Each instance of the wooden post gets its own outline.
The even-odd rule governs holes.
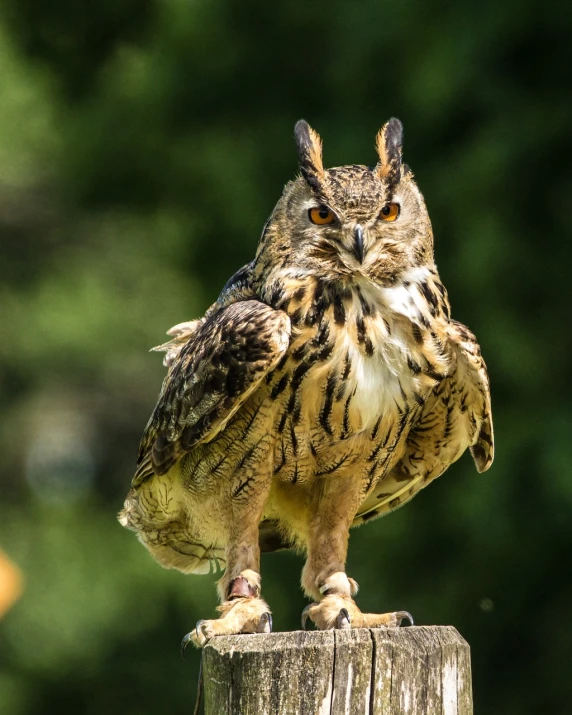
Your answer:
[[[469,645],[452,626],[433,626],[386,629],[358,629],[214,637],[203,650],[205,715],[368,715],[471,715],[473,711]]]

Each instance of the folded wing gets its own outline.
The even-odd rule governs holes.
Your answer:
[[[290,336],[290,321],[287,315],[256,300],[244,300],[208,312],[207,320],[194,326],[187,343],[174,355],[156,406],[144,432],[139,449],[138,467],[132,483],[136,486],[154,474],[165,474],[181,456],[200,442],[209,441],[223,428],[244,402],[256,389],[267,374],[274,369],[288,348]]]

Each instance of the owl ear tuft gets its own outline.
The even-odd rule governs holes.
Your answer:
[[[301,119],[295,125],[294,132],[298,150],[300,169],[304,178],[313,189],[319,191],[324,179],[324,170],[322,160],[322,144],[320,136],[310,126],[305,120]]]
[[[378,176],[392,188],[401,180],[402,158],[403,126],[397,118],[391,118],[379,131],[376,138],[376,148],[380,160],[377,165],[376,170]]]

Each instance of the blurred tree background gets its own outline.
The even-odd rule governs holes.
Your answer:
[[[435,229],[437,261],[457,317],[475,330],[490,368],[498,454],[491,471],[478,477],[468,455],[403,510],[352,533],[348,570],[363,587],[357,602],[366,610],[408,608],[420,624],[453,623],[472,645],[476,712],[502,715],[570,712],[572,438],[570,297],[570,164],[572,99],[563,74],[571,65],[569,4],[558,1],[547,7],[525,0],[496,3],[407,1],[283,3],[176,0],[101,0],[97,2],[5,0],[0,11],[0,385],[3,415],[0,427],[0,546],[25,573],[25,594],[0,623],[0,711],[5,715],[40,713],[190,713],[199,656],[180,661],[179,638],[200,618],[215,613],[214,577],[188,577],[161,569],[115,518],[131,479],[139,436],[155,401],[163,374],[160,356],[147,354],[172,324],[201,315],[233,272],[252,257],[260,230],[287,180],[297,172],[292,126],[303,115],[323,134],[326,165],[374,162],[374,133],[389,116],[399,116],[406,126],[405,155],[426,198]],[[263,557],[264,588],[279,630],[297,628],[304,601],[298,587],[301,559],[287,552]]]

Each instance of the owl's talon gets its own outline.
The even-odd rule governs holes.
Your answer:
[[[346,608],[342,608],[339,613],[336,622],[336,629],[347,629],[351,628],[351,619],[347,609]]]
[[[403,611],[399,611],[395,613],[395,615],[397,622],[397,627],[401,626],[401,622],[405,619],[409,620],[411,626],[415,625],[414,624],[414,620],[412,616],[409,612]]]
[[[181,656],[184,660],[187,646],[193,640],[193,636],[191,631],[190,633],[186,634],[182,640],[180,647],[180,650]],[[197,638],[198,636],[198,631],[197,633]]]
[[[306,631],[306,625],[309,614],[310,609],[316,605],[316,604],[313,603],[308,605],[303,609],[301,616],[301,620],[302,630]]]
[[[261,615],[259,623],[257,629],[257,633],[271,633],[273,625],[272,616],[270,612],[266,612]]]
[[[305,630],[307,617],[311,619],[318,630],[361,628],[393,628],[398,627],[405,618],[413,625],[413,618],[409,612],[405,611],[378,614],[362,613],[353,599],[349,596],[337,594],[328,594],[318,603],[309,604],[302,613],[302,625]]]
[[[240,597],[222,603],[218,610],[222,615],[219,619],[199,620],[196,624],[195,629],[184,637],[181,647],[181,653],[185,650],[190,641],[198,648],[203,648],[214,636],[233,635],[244,633],[272,633],[272,617],[268,606],[263,599],[254,597]]]
[[[198,648],[202,648],[209,641],[213,634],[208,628],[209,622],[201,619],[197,622],[194,630],[185,635],[181,643],[180,649],[182,658],[185,658],[185,652],[189,644],[192,643]]]
[[[202,626],[205,621],[202,619],[196,622],[195,631],[197,639],[201,639],[201,633],[200,631]]]

